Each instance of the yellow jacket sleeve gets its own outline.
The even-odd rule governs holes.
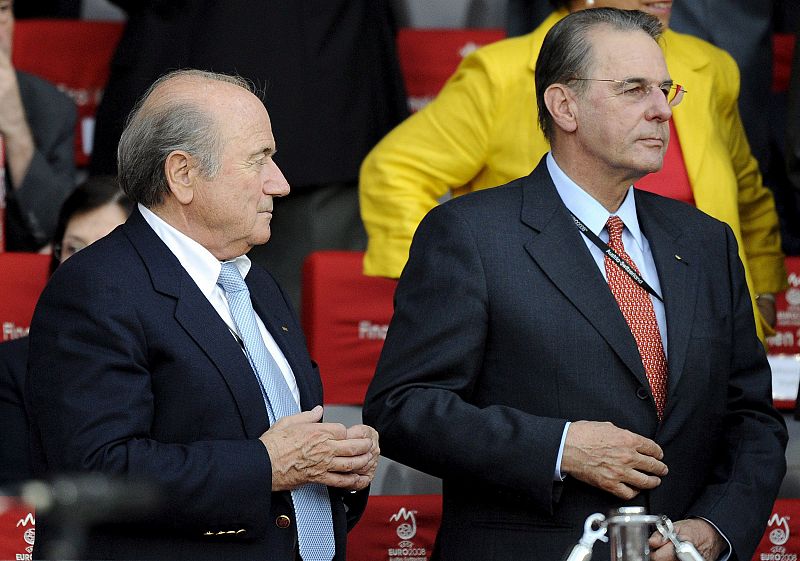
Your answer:
[[[412,236],[425,214],[453,189],[466,184],[480,171],[486,160],[488,137],[493,115],[493,89],[490,84],[491,78],[480,56],[469,56],[463,61],[458,70],[434,101],[390,132],[371,152],[362,164],[359,183],[361,212],[369,237],[369,243],[364,267],[366,274],[398,278],[407,259]]]

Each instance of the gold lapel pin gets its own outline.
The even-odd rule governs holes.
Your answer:
[[[289,331],[287,327],[285,326],[281,326],[281,328],[283,331],[287,332]]]

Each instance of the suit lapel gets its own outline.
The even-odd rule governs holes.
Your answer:
[[[683,375],[690,334],[688,327],[693,320],[697,290],[697,267],[692,265],[701,257],[692,251],[692,246],[682,238],[682,230],[660,210],[655,203],[658,197],[637,191],[636,195],[637,211],[641,227],[649,243],[658,274],[665,306],[668,341],[668,387],[666,419],[675,400],[671,399]]]
[[[321,398],[311,387],[308,372],[309,367],[307,354],[304,349],[299,349],[296,342],[301,334],[292,332],[298,329],[297,325],[283,296],[274,281],[261,271],[256,270],[255,265],[245,279],[251,294],[251,299],[256,312],[280,348],[288,362],[294,374],[299,389],[301,410],[308,410],[320,402]],[[255,281],[260,277],[266,282],[260,282]]]
[[[579,232],[556,190],[543,159],[531,175],[525,181],[523,189],[522,221],[538,233],[525,243],[526,250],[548,278],[594,327],[642,384],[648,385],[641,359],[632,334],[605,280],[596,265]]]
[[[224,322],[183,268],[177,259],[149,226],[138,211],[134,211],[125,226],[126,233],[148,269],[155,290],[176,300],[175,317],[177,322],[197,344],[198,350],[206,355],[215,365],[225,380],[234,398],[248,438],[258,438],[269,425],[266,409],[258,383],[244,354]]]

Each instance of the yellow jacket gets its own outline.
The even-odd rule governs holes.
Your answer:
[[[376,146],[362,164],[359,184],[361,212],[369,237],[364,269],[366,275],[398,277],[407,259],[411,239],[422,217],[444,197],[503,184],[529,173],[550,148],[537,124],[534,78],[535,63],[546,32],[567,13],[562,11],[553,14],[532,33],[491,44],[467,56],[434,101],[399,125]],[[763,185],[756,160],[752,157],[738,113],[739,73],[736,64],[726,52],[698,38],[666,30],[661,41],[670,75],[689,92],[672,113],[697,208],[729,224],[737,237],[751,295],[782,290],[786,282],[777,218],[771,192]],[[757,322],[759,336],[763,339],[764,322]]]

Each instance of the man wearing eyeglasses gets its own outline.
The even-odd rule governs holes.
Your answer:
[[[529,176],[448,202],[431,211],[418,228],[395,297],[395,313],[364,409],[364,420],[380,430],[384,455],[443,478],[443,516],[434,556],[443,559],[560,559],[581,537],[586,516],[632,504],[671,518],[681,539],[693,543],[705,560],[749,559],[758,543],[785,470],[786,428],[771,403],[770,369],[757,336],[743,270],[731,228],[688,205],[634,188],[637,180],[661,168],[669,139],[669,118],[684,93],[669,74],[657,41],[661,30],[656,19],[640,12],[605,9],[580,11],[566,17],[547,34],[536,67],[536,93],[541,125],[553,148]],[[650,539],[653,561],[676,560],[673,544],[654,534]],[[608,559],[608,547],[596,547],[593,559]]]
[[[55,229],[60,206],[74,187],[74,133],[76,109],[72,101],[52,85],[38,77],[15,70],[11,58],[14,23],[12,0],[0,0],[0,251],[37,251],[50,241]]]

